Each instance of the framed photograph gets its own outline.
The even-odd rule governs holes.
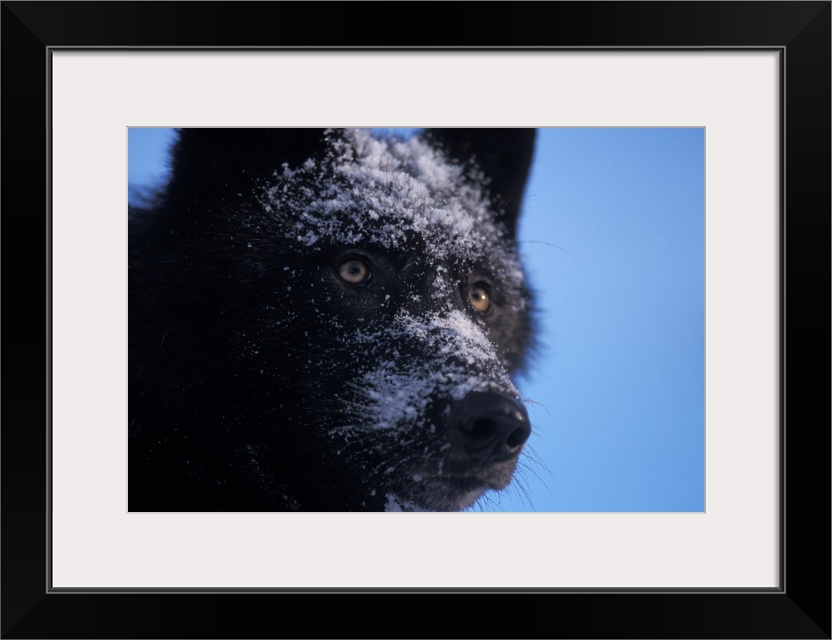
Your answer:
[[[505,636],[504,637],[830,637],[830,2],[481,4],[466,20],[437,15],[438,4],[402,5],[415,10],[398,46],[374,6],[298,3],[2,3],[6,352],[3,429],[3,637]],[[405,438],[382,442],[391,425],[448,430],[434,457],[427,442],[418,459],[458,465],[462,452],[490,471],[462,480],[425,479],[427,468],[387,462]],[[226,438],[230,424],[252,426],[279,404],[283,423],[295,427],[281,501],[263,503],[256,495],[278,441]],[[457,621],[461,603],[521,610],[500,618],[472,615],[439,633],[423,604]],[[296,628],[273,614],[310,598],[338,613]],[[274,260],[264,234],[244,211],[284,234],[293,251]],[[404,634],[367,623],[366,612],[381,604],[388,615],[408,617]],[[304,454],[308,434],[320,427],[327,482]],[[161,203],[155,189],[171,180],[164,203],[180,199],[199,211],[169,222],[183,208]],[[165,220],[139,242],[128,217]],[[354,415],[348,433],[324,427],[334,411]],[[191,458],[198,437],[227,458]],[[398,254],[397,232],[424,249]],[[281,210],[304,211],[303,228],[282,218]],[[199,483],[177,465],[200,464]],[[321,212],[337,210],[344,222],[322,222]],[[411,221],[385,226],[389,210]],[[276,348],[257,327],[282,334]],[[289,396],[291,387],[327,392]]]

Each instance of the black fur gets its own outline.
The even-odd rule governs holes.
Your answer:
[[[469,507],[487,490],[508,485],[531,425],[509,376],[522,368],[531,340],[530,299],[516,253],[514,232],[534,143],[534,129],[436,129],[410,141],[375,139],[367,131],[302,129],[184,129],[174,147],[171,181],[151,206],[130,211],[130,390],[129,510],[134,511],[250,511],[459,510]]]

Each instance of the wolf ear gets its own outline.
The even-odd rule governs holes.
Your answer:
[[[253,186],[255,182],[280,170],[283,163],[294,165],[300,164],[323,148],[323,129],[289,128],[264,129],[260,128],[186,128],[180,130],[178,139],[173,147],[171,180],[166,194],[171,201],[209,194],[212,199],[223,193],[238,193]]]
[[[449,158],[456,159],[468,166],[477,166],[490,180],[489,189],[498,217],[514,235],[534,149],[536,129],[518,128],[444,128],[425,130],[425,138],[446,153]]]

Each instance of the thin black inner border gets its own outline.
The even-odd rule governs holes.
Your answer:
[[[783,594],[786,590],[785,450],[786,446],[785,419],[785,312],[786,182],[785,178],[786,112],[786,47],[778,45],[766,46],[735,46],[701,47],[679,46],[632,47],[578,46],[411,47],[269,46],[156,47],[152,46],[64,46],[46,47],[47,83],[47,170],[46,181],[47,203],[47,289],[46,312],[47,342],[47,391],[46,566],[46,594],[138,593],[160,594],[331,593],[381,594],[400,593],[483,593],[506,594],[555,593],[568,594],[674,594],[698,593],[749,594]],[[289,52],[294,51],[398,53],[467,52],[493,53],[514,52],[620,52],[624,53],[689,52],[699,53],[726,52],[778,52],[778,136],[779,144],[778,241],[779,355],[778,412],[779,449],[778,454],[778,490],[779,530],[778,587],[740,588],[706,587],[616,588],[522,587],[507,588],[493,587],[474,588],[424,587],[359,587],[355,588],[299,587],[196,587],[179,588],[163,587],[117,587],[83,588],[53,586],[52,538],[52,344],[52,214],[53,210],[52,167],[52,52],[69,51],[104,52],[131,50],[150,52]]]

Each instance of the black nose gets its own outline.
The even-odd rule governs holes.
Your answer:
[[[451,441],[457,446],[462,448],[475,463],[496,462],[508,459],[517,454],[531,434],[531,426],[527,412],[520,402],[506,396],[489,392],[472,392],[453,405],[449,418]]]

